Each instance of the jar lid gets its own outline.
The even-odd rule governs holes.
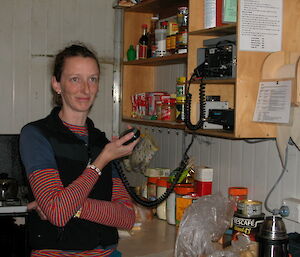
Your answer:
[[[160,174],[160,169],[156,168],[147,168],[144,174],[146,177],[160,177],[161,173]]]
[[[234,196],[243,195],[247,195],[248,193],[248,188],[244,187],[229,187],[228,190],[228,194]]]
[[[185,83],[186,81],[186,77],[178,77],[177,80],[178,83]]]
[[[167,99],[163,99],[162,102],[163,104],[167,104],[174,105],[176,104],[176,98],[165,98]]]
[[[168,181],[169,177],[162,177],[158,179],[157,182],[157,186],[166,187],[167,187],[168,183]]]
[[[176,194],[182,195],[186,195],[190,193],[193,193],[194,192],[194,188],[192,184],[179,184],[175,186],[174,190]],[[186,186],[183,186],[184,185]]]
[[[177,96],[176,99],[177,102],[180,102],[185,101],[186,97],[184,96]]]
[[[148,177],[147,181],[149,182],[147,183],[151,183],[156,184],[159,178],[160,177]]]

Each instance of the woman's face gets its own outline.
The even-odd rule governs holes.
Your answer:
[[[75,112],[82,112],[87,113],[92,105],[94,101],[98,91],[99,85],[99,70],[96,62],[93,58],[87,57],[81,57],[77,56],[75,57],[69,57],[66,59],[64,64],[60,82],[56,81],[55,77],[52,77],[52,86],[55,91],[59,94],[61,94],[63,106],[62,108],[66,111]]]

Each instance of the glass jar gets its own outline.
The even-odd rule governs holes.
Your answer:
[[[240,200],[246,200],[248,197],[248,188],[244,187],[229,187],[228,190],[228,195],[229,199],[234,201],[234,211],[237,211],[237,205]]]
[[[168,183],[168,177],[161,177],[161,178],[157,180],[157,198],[158,198],[164,194],[166,192]],[[157,215],[159,219],[166,220],[166,210],[167,212],[166,205],[166,201],[164,201],[158,205],[157,208]]]
[[[176,117],[176,99],[174,98],[165,98],[167,99],[163,99],[162,104],[162,110],[161,108],[162,116],[162,120],[169,121],[175,121]]]
[[[156,101],[156,112],[157,120],[162,120],[162,101]]]
[[[192,184],[181,184],[180,186],[176,186],[174,190],[176,195],[176,200],[175,216],[176,222],[175,220],[176,226],[179,226],[181,220],[184,214],[185,209],[192,204],[193,200],[197,198],[198,200],[198,198],[194,192],[194,188]],[[194,195],[189,195],[192,193],[194,193]]]
[[[158,181],[159,177],[148,177],[147,182],[147,198],[152,201],[152,200],[156,200],[157,198],[157,179]]]

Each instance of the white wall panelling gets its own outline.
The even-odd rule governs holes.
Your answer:
[[[0,86],[1,90],[0,115],[1,120],[0,133],[5,134],[19,133],[21,127],[28,122],[42,117],[49,113],[51,106],[51,95],[50,86],[51,68],[54,54],[70,42],[81,41],[94,48],[98,54],[101,65],[101,87],[95,107],[91,115],[98,127],[103,130],[107,131],[109,138],[111,134],[112,114],[112,84],[114,51],[113,46],[114,32],[114,10],[112,6],[113,0],[88,0],[84,1],[76,0],[0,0],[1,5],[0,12],[0,36],[1,40],[0,47],[0,75],[1,79]]]
[[[194,160],[196,165],[204,165],[212,167],[214,171],[213,192],[220,192],[226,196],[230,186],[244,186],[249,188],[249,199],[264,201],[268,193],[278,178],[282,171],[282,167],[278,153],[275,140],[271,140],[258,143],[248,143],[242,140],[232,140],[201,136],[197,136],[189,152],[189,156]],[[300,170],[300,151],[294,146],[289,146],[288,159],[288,172],[285,173],[282,179],[269,198],[269,209],[280,208],[282,199],[289,197],[293,197],[300,198],[300,189],[299,191],[300,178],[299,174]],[[162,133],[164,139],[157,137],[157,141],[161,142],[161,148],[159,152],[156,156],[154,165],[158,166],[168,159],[175,168],[179,163],[182,153],[178,152],[183,149],[177,146],[183,142],[178,142],[178,136],[175,141],[174,134]],[[300,231],[300,224],[285,220],[287,228],[289,232]],[[191,135],[187,135],[185,144],[187,146],[191,139]],[[168,150],[173,148],[178,150],[177,155]],[[270,214],[264,209],[264,211],[268,216]],[[164,145],[167,141],[168,146]]]
[[[176,78],[181,76],[185,76],[186,72],[186,65],[184,64],[178,64],[174,65],[170,65],[162,66],[157,67],[156,72],[156,90],[159,91],[166,91],[170,93],[176,93]]]

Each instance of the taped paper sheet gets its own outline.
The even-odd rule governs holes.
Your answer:
[[[289,123],[291,100],[291,92],[292,80],[287,80],[285,81],[276,81],[260,82],[259,90],[254,114],[253,121],[261,122],[282,123]]]

